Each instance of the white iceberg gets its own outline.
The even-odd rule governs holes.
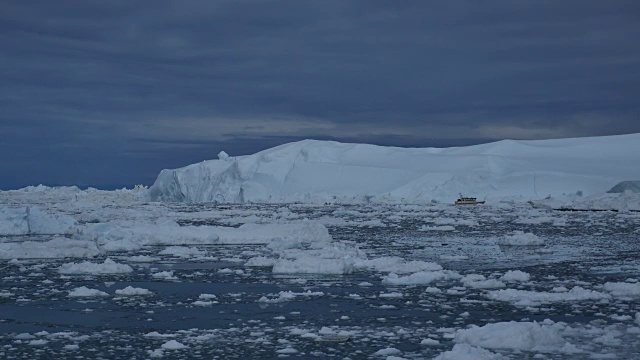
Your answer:
[[[149,190],[149,195],[152,201],[216,202],[234,203],[254,202],[321,201],[347,200],[358,201],[392,200],[437,201],[452,202],[462,192],[489,199],[510,196],[520,196],[533,199],[579,193],[585,196],[604,193],[620,181],[640,178],[640,167],[629,165],[637,162],[637,155],[640,151],[640,133],[617,136],[527,141],[506,140],[473,146],[445,148],[403,148],[309,140],[285,144],[251,155],[228,158],[223,153],[219,160],[205,161],[174,170],[163,170]]]
[[[498,239],[497,242],[498,245],[509,246],[541,246],[545,244],[545,240],[532,233],[526,233],[522,231],[517,230],[511,235],[506,235]]]

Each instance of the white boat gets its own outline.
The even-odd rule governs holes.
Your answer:
[[[471,197],[461,197],[455,201],[455,205],[472,205],[483,204],[486,202],[484,201],[477,201],[477,198]]]

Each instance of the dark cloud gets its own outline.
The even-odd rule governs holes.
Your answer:
[[[536,138],[601,135],[640,132],[640,105],[634,96],[640,92],[640,45],[640,4],[636,1],[469,1],[426,2],[416,1],[246,1],[4,1],[0,6],[0,134],[0,162],[3,168],[0,189],[39,183],[108,186],[152,182],[157,171],[211,158],[221,149],[233,154],[247,154],[287,141],[314,138],[406,146],[435,146],[464,145],[503,138]]]

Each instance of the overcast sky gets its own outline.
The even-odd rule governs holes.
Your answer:
[[[160,170],[214,158],[221,149],[232,155],[248,154],[283,143],[308,138],[402,146],[451,146],[472,144],[507,138],[530,139],[604,135],[640,132],[640,1],[575,0],[435,1],[316,0],[262,1],[229,0],[163,1],[99,1],[3,0],[0,4],[0,190],[44,183],[49,185],[72,184],[105,188],[152,183]]]

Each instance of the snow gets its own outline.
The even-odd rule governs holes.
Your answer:
[[[364,202],[392,200],[436,201],[453,202],[461,192],[487,200],[511,196],[521,196],[532,199],[539,199],[547,196],[560,197],[579,192],[585,196],[603,193],[621,181],[640,178],[640,168],[628,165],[637,162],[636,154],[640,152],[640,134],[603,137],[526,141],[505,140],[486,144],[454,148],[399,148],[325,141],[306,140],[282,145],[251,155],[228,158],[224,154],[217,160],[205,161],[174,170],[163,170],[149,190],[149,195],[152,201],[218,202],[266,202],[347,200]]]
[[[510,246],[540,246],[545,244],[545,241],[536,235],[532,233],[526,233],[522,231],[516,230],[512,235],[508,235],[504,236],[497,240],[497,245]]]
[[[94,263],[87,261],[79,263],[68,263],[62,264],[57,271],[62,274],[89,274],[93,275],[106,274],[117,274],[130,273],[134,270],[129,265],[117,263],[108,258],[102,263]]]

